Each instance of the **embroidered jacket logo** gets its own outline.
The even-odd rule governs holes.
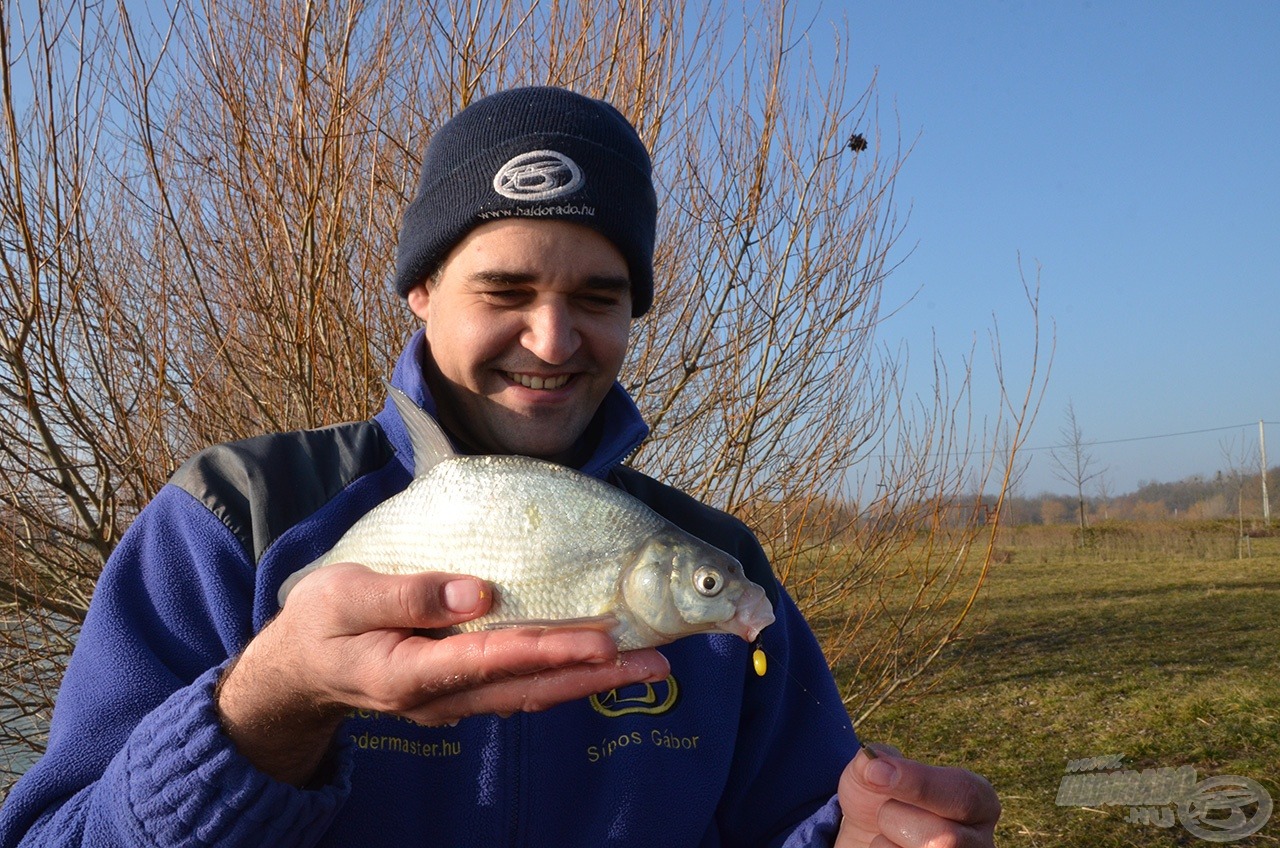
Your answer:
[[[615,718],[632,714],[659,715],[669,712],[674,708],[679,697],[679,688],[673,675],[656,684],[640,684],[622,689],[614,689],[604,693],[590,696],[589,701],[593,709],[606,717]]]
[[[507,161],[494,176],[493,187],[498,194],[513,200],[547,200],[565,196],[577,191],[584,183],[585,179],[579,166],[567,156],[552,150],[537,150],[520,154]]]

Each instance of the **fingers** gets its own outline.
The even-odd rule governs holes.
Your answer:
[[[611,637],[594,629],[530,629],[460,634],[443,639],[415,636],[398,642],[384,661],[373,666],[352,662],[335,698],[345,703],[406,717],[422,724],[443,724],[474,714],[541,710],[592,694],[637,683],[665,679],[670,665],[656,650],[634,651],[620,656]],[[357,655],[376,655],[380,649],[357,645]]]
[[[509,715],[518,712],[537,712],[600,692],[644,682],[655,682],[666,678],[670,671],[667,660],[655,650],[629,652],[618,657],[616,661],[556,667],[502,679],[480,685],[462,686],[449,693],[440,695],[419,708],[403,711],[403,715],[421,724],[449,723],[470,715],[487,714]]]
[[[389,653],[385,667],[386,679],[365,681],[358,684],[358,691],[372,697],[387,691],[386,711],[409,712],[422,702],[468,690],[565,668],[617,665],[617,647],[608,635],[596,630],[577,628],[523,628],[459,634],[442,639],[417,636],[399,641]],[[636,674],[648,671],[631,665]]]
[[[864,756],[856,757],[853,766],[854,776],[871,790],[888,795],[898,801],[921,808],[947,819],[965,824],[981,824],[994,821],[999,817],[1000,806],[996,793],[984,778],[965,769],[933,766],[892,755],[880,757],[873,761]]]
[[[313,644],[312,661],[320,664],[321,700],[407,716],[423,723],[440,723],[476,713],[543,709],[575,698],[645,680],[664,678],[670,669],[658,652],[633,652],[622,663],[611,635],[596,628],[518,628],[458,634],[439,639],[419,635],[421,631],[445,628],[487,613],[493,599],[490,585],[473,577],[434,573],[383,575],[356,564],[335,564],[313,572],[297,584],[280,616],[304,631],[297,634]]]
[[[290,674],[305,678],[310,703],[371,709],[399,715],[424,724],[442,724],[475,714],[541,710],[595,693],[668,676],[669,663],[656,651],[634,651],[621,657],[611,635],[595,627],[529,627],[456,634],[441,639],[422,635],[422,631],[442,629],[487,613],[493,600],[491,586],[473,577],[444,574],[383,575],[356,564],[333,564],[309,574],[296,585],[271,627],[284,632],[272,641],[293,657],[285,666]]]
[[[982,777],[964,769],[932,766],[904,758],[884,746],[878,746],[875,760],[860,751],[842,775],[839,792],[850,838],[837,844],[916,846],[939,844],[962,846],[988,846],[992,844],[992,832],[1000,814],[1000,802],[990,784]]]

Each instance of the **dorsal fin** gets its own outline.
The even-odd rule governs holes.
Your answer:
[[[398,411],[410,438],[414,456],[414,478],[423,476],[439,463],[456,456],[449,439],[434,418],[415,404],[409,396],[394,386],[388,384],[389,393]]]

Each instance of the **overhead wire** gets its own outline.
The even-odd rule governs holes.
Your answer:
[[[1255,421],[1242,424],[1221,426],[1173,433],[1151,435],[1102,440],[1081,440],[1080,446],[1087,447],[1153,440],[1255,427],[1260,423],[1267,425],[1276,425],[1280,422],[1264,420],[1260,422]],[[1020,451],[1030,452],[1059,450],[1071,447],[1070,443],[1057,445],[1020,448]]]

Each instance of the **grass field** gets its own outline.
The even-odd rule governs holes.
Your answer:
[[[947,656],[947,667],[934,671],[927,691],[877,710],[859,729],[865,740],[893,744],[909,756],[973,769],[992,780],[1005,806],[996,844],[1004,846],[1159,846],[1209,844],[1177,822],[1170,827],[1127,821],[1131,809],[1120,806],[1057,806],[1057,790],[1071,760],[1123,754],[1123,770],[1193,766],[1198,780],[1223,775],[1251,778],[1261,784],[1280,807],[1280,538],[1252,539],[1252,558],[1234,559],[1234,542],[1226,547],[1169,541],[1168,547],[1135,543],[1074,549],[1069,531],[1060,540],[1029,530],[1006,533],[981,606],[979,629]],[[1280,845],[1280,809],[1261,830],[1230,845]]]

